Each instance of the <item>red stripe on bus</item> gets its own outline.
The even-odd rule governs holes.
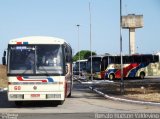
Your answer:
[[[20,76],[19,76],[16,78],[20,81],[36,81],[47,82],[47,80],[25,80]]]

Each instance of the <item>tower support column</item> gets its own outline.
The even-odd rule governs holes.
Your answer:
[[[135,28],[129,28],[129,54],[135,54],[136,53],[135,40]]]

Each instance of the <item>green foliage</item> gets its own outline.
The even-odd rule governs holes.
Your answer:
[[[87,59],[90,57],[91,53],[89,50],[82,50],[79,52],[78,51],[74,57],[73,55],[73,61],[75,61],[79,60],[79,54],[80,52],[80,60]],[[92,55],[96,55],[96,53],[94,52],[92,52]]]

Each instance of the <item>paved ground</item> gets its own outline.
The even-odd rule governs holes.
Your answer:
[[[96,113],[153,113],[160,113],[160,107],[156,106],[152,106],[140,105],[125,103],[108,100],[101,96],[100,96],[92,91],[88,88],[88,85],[80,84],[77,82],[75,82],[74,85],[72,96],[71,98],[67,98],[64,104],[60,106],[56,107],[52,105],[49,104],[51,103],[38,102],[34,103],[30,102],[25,103],[24,106],[20,107],[20,108],[15,106],[14,102],[8,102],[6,96],[6,92],[0,93],[0,112],[3,114],[8,113],[12,113],[16,114],[19,113],[19,117],[24,118],[26,119],[35,117],[36,118],[40,117],[40,118],[44,117],[44,112],[46,118],[48,118],[60,116],[59,118],[65,119],[63,118],[77,117],[77,119],[81,116],[88,119],[93,118],[94,118]],[[67,113],[68,117],[64,115]]]

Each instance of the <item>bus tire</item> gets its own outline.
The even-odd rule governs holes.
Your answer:
[[[63,104],[65,100],[60,100],[62,101],[58,101],[58,105],[62,105]]]
[[[110,74],[109,77],[110,80],[113,80],[115,78],[114,74]]]
[[[145,75],[145,73],[143,72],[141,72],[139,77],[141,78],[139,79],[144,79]]]
[[[71,96],[71,90],[67,97],[70,98]]]
[[[73,84],[72,82],[70,85],[70,91],[67,97],[70,98],[71,97]]]
[[[56,107],[59,105],[62,105],[63,104],[65,100],[59,100],[61,101],[57,100],[53,100],[55,101],[50,101],[50,104]]]
[[[21,101],[15,101],[15,105],[18,106],[22,106],[23,102]]]

